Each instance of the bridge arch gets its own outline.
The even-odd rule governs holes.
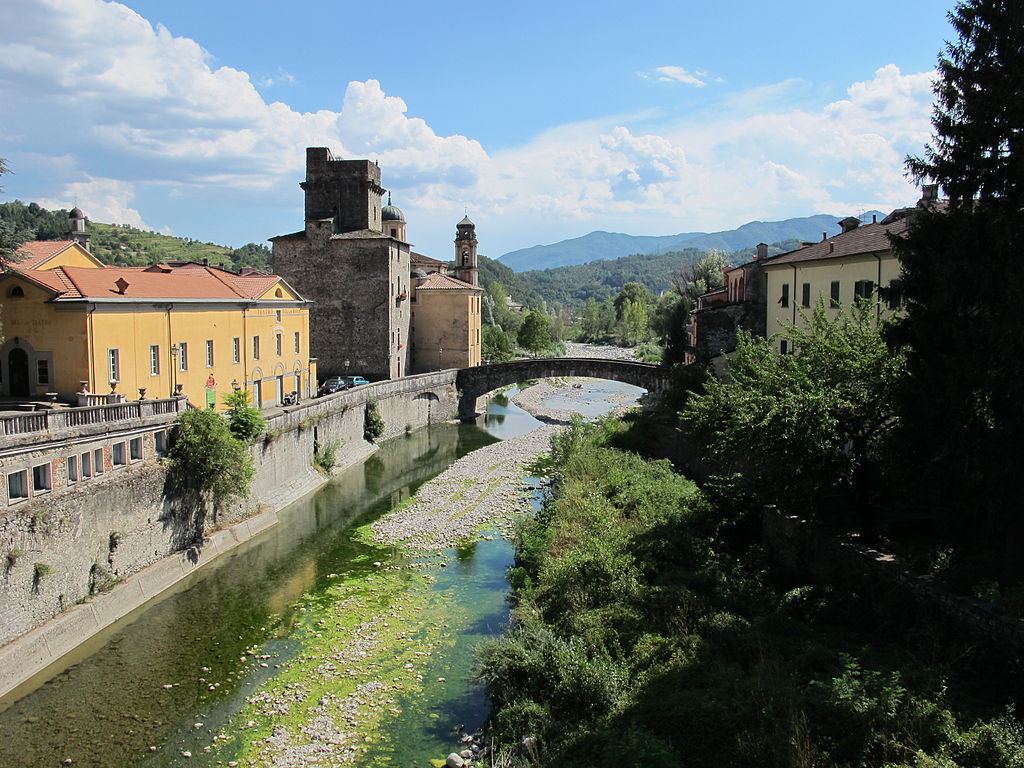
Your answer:
[[[660,393],[667,390],[671,382],[670,370],[663,366],[645,363],[597,358],[536,358],[502,363],[496,363],[461,369],[457,373],[456,386],[460,395],[459,404],[459,419],[471,419],[477,415],[476,405],[478,398],[496,389],[526,380],[554,377],[584,377],[615,380],[641,387],[653,393]]]

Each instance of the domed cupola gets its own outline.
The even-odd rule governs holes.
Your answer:
[[[402,241],[406,241],[406,220],[402,210],[392,204],[390,192],[387,205],[381,209],[381,220],[384,233],[394,238]]]
[[[70,211],[68,220],[69,232],[69,237],[74,240],[87,249],[89,248],[89,236],[86,231],[86,227],[87,217],[81,209],[76,206]]]

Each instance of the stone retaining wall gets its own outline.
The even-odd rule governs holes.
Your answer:
[[[61,488],[0,512],[0,696],[62,656],[96,632],[147,601],[217,555],[248,539],[255,530],[276,523],[276,511],[325,483],[328,478],[312,466],[315,441],[323,445],[337,441],[338,468],[351,464],[377,448],[362,438],[366,400],[376,399],[387,430],[382,440],[456,416],[455,370],[373,384],[268,412],[268,434],[251,448],[257,471],[250,496],[228,506],[217,519],[207,517],[208,536],[201,547],[183,550],[192,537],[187,521],[177,520],[164,493],[166,473],[152,449],[152,433],[148,438],[146,459],[70,487]],[[49,446],[33,445],[33,462],[68,452],[67,444],[60,440]],[[121,579],[111,592],[90,598],[90,591],[107,589]],[[105,436],[116,441],[117,431]]]

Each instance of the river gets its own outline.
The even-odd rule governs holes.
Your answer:
[[[442,563],[408,563],[400,549],[377,544],[367,535],[368,523],[409,500],[423,484],[478,447],[532,431],[540,422],[500,395],[474,425],[439,424],[384,443],[380,450],[280,513],[280,524],[201,570],[173,590],[87,642],[63,669],[48,670],[31,693],[21,690],[0,701],[0,767],[21,768],[68,765],[101,768],[270,764],[334,764],[423,766],[455,749],[459,734],[480,728],[487,713],[487,700],[471,679],[474,648],[481,639],[499,634],[507,620],[505,571],[513,559],[512,547],[498,529],[482,531],[479,537],[438,555]],[[360,739],[338,757],[337,742],[314,733],[312,751],[289,751],[280,745],[284,727],[276,722],[299,713],[298,699],[311,696],[334,706],[335,691],[350,690],[345,699],[364,708],[348,723]],[[589,415],[609,408],[608,398],[639,389],[602,381],[573,393],[572,402]],[[351,656],[329,656],[323,649],[341,635],[355,643]],[[389,684],[378,692],[367,682],[369,674]],[[358,625],[345,624],[348,616],[358,616]]]

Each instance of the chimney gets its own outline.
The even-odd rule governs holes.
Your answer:
[[[922,193],[921,202],[930,202],[938,200],[938,192],[939,184],[928,184],[922,186]]]
[[[859,226],[861,222],[855,217],[847,217],[840,221],[839,223],[842,233],[846,233],[851,231]]]
[[[877,223],[877,214],[872,214],[872,222],[873,224]]]
[[[209,262],[208,258],[203,258],[202,261],[202,265],[205,266],[209,266]]]
[[[766,259],[768,255],[768,245],[764,243],[758,243],[756,247],[756,254],[755,252],[754,260],[758,261]]]
[[[822,241],[825,242],[823,241],[827,240],[827,232],[824,232],[823,230],[822,237]]]
[[[123,277],[119,277],[117,281],[115,281],[115,285],[118,289],[117,292],[122,295],[126,294],[126,290],[129,286],[129,284]]]
[[[834,252],[834,241],[829,243],[829,252],[830,254]]]

